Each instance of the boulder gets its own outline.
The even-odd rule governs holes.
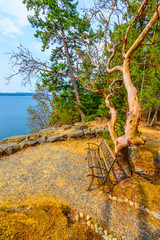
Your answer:
[[[38,140],[39,143],[43,143],[46,142],[47,138],[47,136],[41,136],[43,137],[39,137]]]
[[[39,131],[39,134],[44,134],[48,132],[49,133],[53,133],[54,132],[54,128],[52,127],[48,127],[50,128],[46,128]]]
[[[95,129],[96,135],[97,136],[102,136],[103,134],[104,127],[103,129],[103,127],[99,127]]]
[[[83,130],[74,130],[70,132],[69,131],[68,136],[70,138],[78,138],[82,137],[84,133]]]
[[[71,129],[71,125],[63,125],[63,128],[64,130]]]
[[[155,170],[155,174],[160,173],[160,152],[159,150],[156,154],[155,158],[154,156],[153,162]]]
[[[83,133],[84,131],[84,137],[87,138],[91,138],[95,137],[95,130],[93,129],[84,129]]]
[[[81,126],[76,126],[78,127],[75,129],[80,130],[88,129],[88,126],[84,124],[79,125]]]
[[[74,126],[80,126],[81,124],[81,122],[76,122],[75,121]]]
[[[63,128],[59,127],[54,127],[54,130],[57,131],[61,130]]]
[[[67,140],[67,135],[63,134],[57,134],[53,136],[52,136],[47,139],[47,142],[52,142],[59,141],[63,141]]]
[[[6,138],[0,141],[0,144],[5,143],[19,142],[25,139],[26,135],[17,135],[19,136],[14,136]]]
[[[2,156],[2,153],[9,155],[19,150],[20,148],[19,144],[12,142],[14,143],[10,143],[2,144],[0,146],[0,150]]]
[[[38,144],[39,143],[38,140],[33,140],[29,139],[31,140],[25,140],[23,141],[19,144],[21,149],[31,146],[34,146]]]
[[[3,149],[0,148],[0,157],[3,153]]]
[[[153,215],[153,217],[159,220],[160,220],[160,216],[157,212],[153,211],[149,212]]]

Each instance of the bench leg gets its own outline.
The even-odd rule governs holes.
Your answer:
[[[94,180],[94,178],[93,176],[90,184],[87,190],[87,191],[91,191],[91,186]]]

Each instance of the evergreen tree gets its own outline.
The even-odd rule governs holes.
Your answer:
[[[44,50],[47,48],[52,47],[52,51],[50,60],[52,61],[54,72],[56,68],[56,70],[61,71],[65,74],[70,75],[72,85],[76,98],[78,108],[82,121],[85,116],[81,106],[81,101],[79,95],[77,84],[75,77],[74,77],[76,69],[77,57],[76,53],[74,49],[78,47],[79,49],[81,46],[81,39],[82,37],[88,29],[88,23],[85,18],[81,19],[76,9],[78,4],[71,0],[53,0],[55,1],[47,0],[36,0],[38,1],[30,0],[24,0],[23,3],[25,3],[28,10],[31,10],[31,13],[34,12],[34,16],[29,16],[28,19],[32,26],[37,28],[35,36],[41,39],[42,43],[42,49]],[[57,77],[52,74],[52,78]]]

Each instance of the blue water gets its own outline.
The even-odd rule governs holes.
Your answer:
[[[1,140],[7,137],[18,135],[24,135],[29,134],[30,129],[27,126],[27,116],[28,118],[27,108],[30,106],[35,105],[35,100],[31,97],[33,96],[0,96],[0,140]]]

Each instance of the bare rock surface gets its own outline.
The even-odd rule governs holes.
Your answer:
[[[62,141],[65,141],[67,139],[67,135],[63,134],[58,134],[54,135],[48,138],[47,141],[48,142]]]
[[[12,142],[14,143],[10,143],[2,144],[0,146],[1,151],[0,149],[1,155],[3,153],[8,155],[13,153],[19,150],[20,148],[19,144]]]
[[[74,130],[68,133],[69,138],[75,138],[82,137],[84,133],[83,130]]]

